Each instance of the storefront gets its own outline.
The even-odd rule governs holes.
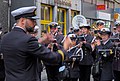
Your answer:
[[[72,25],[71,23],[74,16],[78,14],[80,14],[81,8],[81,1],[79,0],[73,1],[75,0],[45,0],[47,1],[42,0],[40,4],[40,9],[41,7],[40,12],[40,17],[41,15],[40,19],[41,17],[40,22],[40,29],[43,30],[48,30],[49,33],[50,29],[48,25],[50,22],[57,22],[61,27],[64,35],[66,35],[69,30],[69,27],[73,26]]]
[[[11,11],[22,6],[31,6],[36,5],[37,7],[36,15],[41,18],[38,21],[37,19],[37,23],[40,28],[40,33],[39,33],[40,35],[42,30],[47,30],[49,33],[50,29],[48,25],[51,22],[57,22],[61,27],[64,35],[66,35],[69,30],[69,27],[73,26],[72,25],[71,23],[74,16],[78,14],[81,14],[81,0],[20,0],[19,2],[16,0],[12,0],[12,2]],[[15,22],[14,18],[11,15],[11,28],[12,26]]]
[[[83,15],[87,18],[87,22],[90,26],[91,24],[91,27],[96,25],[96,21],[98,20],[102,20],[105,21],[105,26],[107,27],[111,27],[113,23],[114,19],[113,18],[114,10],[111,8],[106,9],[106,5],[102,4],[103,5],[99,4],[101,5],[90,4],[92,3],[83,2],[82,7],[81,11],[82,9],[82,15]]]
[[[41,22],[40,20],[41,26],[41,30],[50,30],[48,29],[48,25],[51,21],[52,23],[52,15],[53,17],[52,10],[52,6],[45,5],[41,4]]]
[[[96,5],[90,3],[84,2],[83,2],[81,10],[82,10],[82,13],[81,14],[86,17],[87,21],[88,24],[91,25],[97,20],[96,15]]]

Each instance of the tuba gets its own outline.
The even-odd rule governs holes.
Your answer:
[[[73,18],[72,23],[74,29],[79,29],[79,27],[85,25],[83,24],[87,24],[87,22],[86,18],[82,15],[77,15]]]

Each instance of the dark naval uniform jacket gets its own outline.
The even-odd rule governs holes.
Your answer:
[[[55,40],[56,39],[58,44],[62,45],[62,41],[64,37],[64,35],[63,34],[59,34],[57,33],[53,36],[55,36]]]
[[[100,77],[100,81],[108,80],[112,80],[113,78],[113,70],[112,65],[113,61],[114,53],[109,53],[111,52],[107,53],[106,52],[106,56],[103,55],[98,52],[99,49],[111,49],[113,52],[113,45],[111,41],[112,40],[108,40],[107,42],[106,40],[106,43],[99,45],[101,46],[96,46],[95,50],[96,48],[96,55],[97,59],[96,57],[97,61],[99,58],[101,63],[100,68],[101,66],[100,73],[101,73]]]
[[[116,71],[120,71],[120,44],[118,44],[118,48],[116,47],[117,48],[116,53],[114,57],[115,57],[114,60],[113,65],[113,69]],[[120,40],[120,34],[116,34],[115,38],[116,37],[117,38],[118,36]]]
[[[54,53],[50,51],[50,50],[43,46],[39,44],[38,43],[36,38],[30,35],[26,34],[26,32],[22,29],[18,27],[15,27],[11,32],[3,36],[2,40],[2,44],[1,45],[2,51],[4,58],[6,74],[6,81],[36,81],[38,80],[37,63],[37,58],[38,58],[46,62],[51,63],[59,63],[61,60],[61,55],[57,53],[59,52],[54,52]]]
[[[89,33],[85,38],[87,42],[87,43],[82,45],[83,52],[84,56],[83,54],[83,59],[80,63],[80,65],[92,65],[93,63],[93,58],[91,52],[92,54],[92,48],[90,43],[91,43],[93,39],[93,35],[92,37]]]

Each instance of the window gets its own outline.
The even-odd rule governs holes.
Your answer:
[[[57,18],[58,24],[62,27],[62,31],[65,36],[66,34],[66,10],[62,8],[58,8],[57,11]]]
[[[45,24],[41,24],[41,30],[48,30],[48,27],[47,26],[49,25]]]
[[[97,0],[92,0],[92,4],[97,4]]]
[[[79,14],[79,12],[74,10],[71,10],[71,24],[72,24],[73,17]],[[73,25],[71,25],[71,26],[72,26]]]
[[[71,14],[72,18],[77,15],[78,15],[79,12],[77,11],[71,10]]]
[[[104,4],[104,0],[97,0],[97,4]]]
[[[84,2],[92,3],[92,0],[84,0]]]
[[[50,11],[51,7],[43,5],[41,7],[41,20],[48,20],[49,22],[50,18]]]
[[[109,2],[109,7],[113,9],[114,7],[114,2]]]
[[[52,7],[47,5],[42,4],[41,7],[41,30],[48,30],[49,32],[49,28],[48,25],[51,21],[52,23]]]
[[[111,1],[105,0],[105,4],[107,8],[114,8],[114,3],[115,5],[114,1],[110,0]]]
[[[41,20],[44,20],[44,13],[41,13]],[[41,12],[44,12],[44,8],[45,7],[41,6]]]

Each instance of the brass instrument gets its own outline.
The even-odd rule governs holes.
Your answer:
[[[100,28],[99,30],[96,24],[96,22],[94,22],[91,26],[91,28],[94,34],[92,35],[96,37],[96,39],[100,39],[101,41],[101,36],[99,32],[100,32]]]
[[[94,22],[91,26],[92,29],[97,30],[98,30],[97,25],[96,27],[96,22]]]
[[[72,24],[74,29],[79,29],[79,27],[83,26],[88,23],[87,22],[86,18],[82,15],[75,15],[77,16],[73,17]]]

